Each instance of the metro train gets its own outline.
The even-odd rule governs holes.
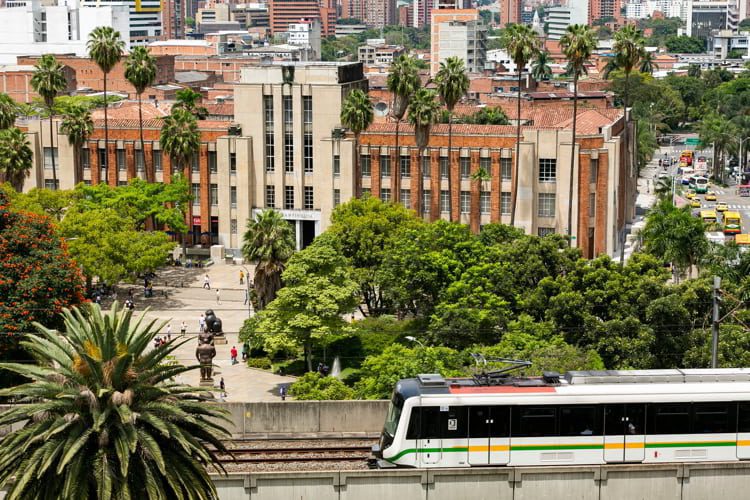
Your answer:
[[[614,463],[647,463],[750,460],[750,369],[675,369],[669,370],[597,371],[571,371],[562,376],[551,371],[538,378],[504,376],[446,379],[434,373],[399,381],[394,390],[379,444],[373,447],[374,461],[380,467],[396,466],[426,468],[495,466],[590,465]]]

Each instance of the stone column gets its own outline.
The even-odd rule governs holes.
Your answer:
[[[114,187],[117,186],[118,176],[119,176],[118,167],[116,159],[116,155],[117,141],[113,140],[110,140],[108,145],[107,152],[107,171],[108,180],[109,185]]]
[[[430,221],[433,222],[440,218],[441,179],[440,174],[440,148],[434,148],[430,153],[430,166],[431,170],[430,185],[431,194]]]
[[[480,227],[480,192],[482,183],[477,180],[471,179],[470,200],[470,228],[473,233],[478,234]],[[480,154],[479,150],[472,150],[470,153],[470,172],[473,176],[479,170]]]
[[[381,181],[380,151],[380,148],[376,148],[370,147],[371,180],[371,196],[380,199]]]
[[[456,222],[460,221],[460,198],[461,184],[459,166],[460,148],[453,148],[453,150],[449,152],[449,171],[451,190],[450,195],[451,207],[450,220]]]
[[[208,164],[208,144],[206,143],[200,145],[199,156],[199,181],[201,188],[200,204],[201,220],[201,232],[211,232],[211,211],[210,188],[210,174]],[[191,216],[192,214],[192,206],[191,208]]]
[[[101,173],[99,161],[98,146],[98,140],[93,142],[89,143],[88,147],[89,151],[89,160],[91,180],[92,185],[98,184],[102,181],[100,173]]]
[[[491,174],[492,178],[491,183],[491,222],[501,222],[500,205],[500,201],[502,189],[501,172],[500,161],[501,163],[501,150],[490,152],[491,164]]]
[[[156,177],[155,172],[153,161],[153,153],[154,155],[153,145],[151,141],[146,141],[144,145],[143,157],[146,180],[149,182],[155,182]]]
[[[411,173],[410,185],[411,199],[411,208],[416,211],[418,217],[423,218],[422,199],[423,188],[422,190],[423,181],[421,165],[421,158],[417,149],[418,148],[411,148],[410,151]]]
[[[137,176],[137,171],[135,161],[135,143],[126,143],[125,146],[126,173],[127,180],[129,181]]]

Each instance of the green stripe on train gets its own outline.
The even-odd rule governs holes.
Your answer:
[[[581,450],[602,449],[605,447],[600,444],[583,444],[579,445],[521,445],[511,446],[510,451],[532,451],[555,450]],[[644,448],[694,447],[707,447],[736,446],[736,441],[718,441],[714,442],[698,442],[646,443]],[[468,452],[468,447],[456,447],[452,448],[439,448],[409,449],[403,450],[395,456],[385,460],[392,462],[397,460],[408,454],[415,453],[433,453]]]

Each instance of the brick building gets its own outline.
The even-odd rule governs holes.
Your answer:
[[[70,68],[75,72],[75,81],[78,89],[90,89],[94,91],[103,91],[103,76],[100,69],[93,60],[87,57],[79,57],[67,55],[57,55],[57,59],[61,64]],[[124,77],[124,58],[114,67],[107,77],[107,92],[123,93],[135,97],[133,85]],[[174,82],[174,56],[168,55],[155,55],[157,67],[155,86]],[[18,65],[35,65],[38,61],[38,56],[18,57]]]
[[[17,102],[31,103],[33,99],[38,98],[38,94],[34,91],[31,85],[31,81],[34,71],[34,65],[0,65],[0,92],[6,93]],[[67,85],[61,94],[67,94],[75,91],[77,87],[75,71],[68,66],[64,66],[63,71]]]
[[[326,37],[335,35],[335,30],[337,14],[337,6],[335,0],[270,0],[269,5],[270,27],[272,35],[288,32],[290,24],[298,23],[300,19],[319,19],[321,22],[321,36]]]

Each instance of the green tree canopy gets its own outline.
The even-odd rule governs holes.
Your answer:
[[[706,49],[705,42],[700,39],[684,35],[674,35],[666,37],[666,38],[664,43],[668,51],[672,53],[703,53]]]

